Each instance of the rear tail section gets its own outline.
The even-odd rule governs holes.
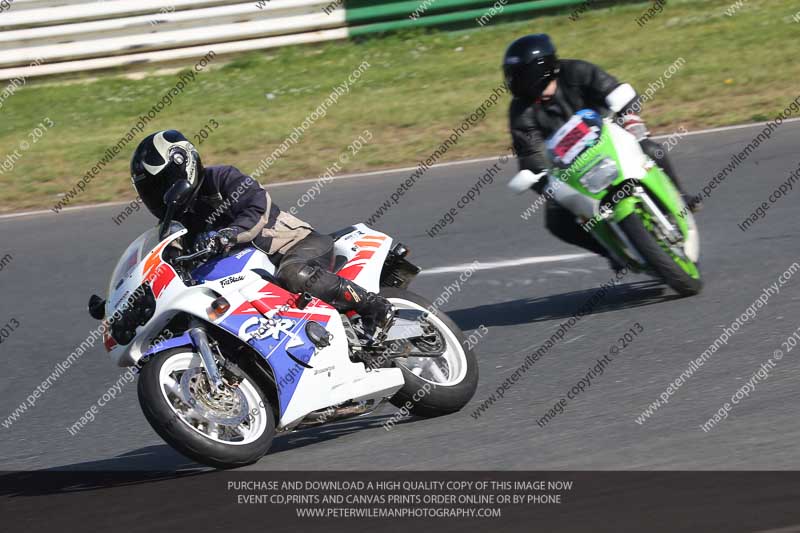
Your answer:
[[[356,283],[371,292],[379,292],[383,267],[392,248],[392,238],[363,224],[354,225],[352,231],[338,236],[335,246],[337,274]]]

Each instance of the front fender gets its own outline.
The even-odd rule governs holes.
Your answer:
[[[614,221],[618,223],[630,215],[635,211],[639,201],[637,197],[627,197],[616,204],[614,208],[613,217]]]
[[[182,335],[160,342],[142,354],[142,359],[147,359],[161,352],[174,348],[185,346],[193,346],[193,342],[188,333],[183,333]]]
[[[638,183],[646,189],[651,198],[664,209],[666,213],[672,214],[684,238],[688,238],[690,229],[685,216],[681,216],[687,208],[677,189],[661,168],[653,167]],[[613,216],[615,222],[619,222],[634,212],[640,200],[634,196],[629,196],[615,204]]]

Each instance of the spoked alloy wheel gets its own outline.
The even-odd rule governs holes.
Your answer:
[[[203,368],[199,366],[201,358],[190,351],[172,356],[162,365],[159,375],[160,389],[166,401],[183,422],[203,436],[224,444],[237,445],[248,444],[256,440],[266,426],[266,412],[258,392],[252,383],[244,381],[235,388],[226,387],[223,391],[213,392]]]
[[[227,386],[221,391],[214,391],[207,378],[199,355],[184,347],[162,352],[144,366],[140,375],[138,387],[140,404],[147,419],[161,437],[180,452],[202,463],[221,468],[241,466],[258,460],[268,449],[275,431],[272,409],[259,387],[246,373],[238,386]]]
[[[421,352],[442,353],[435,357],[402,357],[391,360],[403,371],[406,383],[390,400],[395,406],[408,408],[414,415],[430,417],[451,413],[460,410],[472,397],[477,386],[478,376],[478,366],[474,351],[467,347],[462,331],[447,315],[436,309],[426,300],[413,292],[396,288],[383,288],[380,294],[388,298],[397,309],[411,309],[428,313],[421,327],[430,334],[423,339],[413,340],[416,349]]]
[[[465,351],[455,334],[435,315],[429,314],[422,327],[430,336],[413,341],[415,346],[420,352],[443,353],[436,357],[405,357],[393,359],[397,364],[403,366],[420,379],[435,385],[446,386],[458,385],[466,376],[468,366]],[[408,309],[426,311],[420,306],[407,300],[393,298],[389,299],[397,309]]]

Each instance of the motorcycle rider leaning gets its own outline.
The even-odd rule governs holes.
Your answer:
[[[547,34],[534,34],[517,39],[507,49],[502,65],[506,83],[513,96],[509,111],[511,135],[520,170],[527,169],[535,173],[543,172],[550,166],[544,142],[581,109],[592,109],[603,115],[614,113],[619,124],[636,137],[645,153],[661,167],[672,181],[692,211],[698,211],[702,205],[699,198],[688,195],[682,185],[673,166],[662,147],[650,138],[647,128],[636,112],[639,108],[637,92],[628,84],[620,82],[597,66],[584,61],[557,58],[555,47]],[[550,232],[564,241],[584,248],[607,257],[607,251],[587,232],[582,230],[571,212],[553,200],[548,198],[545,210],[545,225]],[[545,178],[532,187],[537,193],[542,194],[547,183]]]
[[[191,142],[176,129],[153,133],[142,141],[134,152],[130,165],[132,182],[143,203],[153,215],[162,221],[166,210],[164,195],[179,179],[188,181],[192,189],[189,199],[175,211],[174,218],[188,229],[187,242],[194,243],[196,249],[212,248],[214,254],[228,253],[235,246],[248,244],[264,251],[277,267],[276,277],[285,288],[293,292],[306,292],[328,303],[341,312],[355,310],[362,318],[365,332],[370,338],[377,328],[383,328],[392,320],[394,313],[391,303],[379,295],[367,291],[358,285],[331,272],[334,259],[334,241],[332,237],[319,233],[309,224],[280,209],[260,184],[234,167],[227,165],[204,167],[199,154]]]

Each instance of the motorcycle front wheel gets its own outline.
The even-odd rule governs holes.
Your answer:
[[[235,387],[226,386],[223,391],[214,391],[206,376],[200,356],[187,346],[163,351],[145,364],[140,372],[137,389],[140,405],[146,418],[155,431],[171,446],[184,455],[200,463],[217,468],[235,468],[255,462],[268,451],[275,433],[274,415],[266,396],[252,377],[242,370],[242,381]]]
[[[675,257],[663,247],[656,238],[647,228],[639,215],[633,213],[622,220],[619,224],[620,228],[627,236],[633,245],[647,263],[665,283],[682,296],[690,296],[698,294],[701,290],[703,285],[699,270],[696,264],[687,259]]]

